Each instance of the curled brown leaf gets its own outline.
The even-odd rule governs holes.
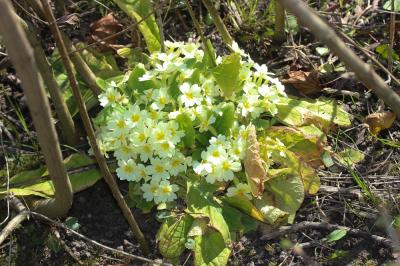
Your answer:
[[[244,161],[244,165],[248,184],[250,185],[253,196],[258,198],[261,197],[264,191],[264,183],[267,179],[267,175],[263,165],[263,161],[260,156],[260,150],[255,127],[253,125],[248,128],[247,147],[245,156]]]
[[[114,46],[118,37],[117,36],[113,37],[103,40],[103,39],[113,35],[118,32],[122,30],[122,26],[113,15],[113,13],[110,13],[103,17],[99,20],[92,23],[90,27],[91,34],[89,38],[89,43],[101,41],[99,45],[101,51],[113,50],[113,46]]]
[[[369,115],[364,119],[364,123],[366,123],[369,127],[370,132],[374,135],[378,135],[379,134],[381,130],[387,129],[391,127],[396,118],[396,116],[393,112],[389,111],[385,111],[387,112],[383,112],[373,113]]]

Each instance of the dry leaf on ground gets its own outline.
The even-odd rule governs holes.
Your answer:
[[[318,78],[318,72],[315,71],[309,72],[302,71],[298,70],[300,71],[289,71],[288,74],[288,78],[283,80],[282,81],[283,84],[287,85],[287,84],[291,85],[297,89],[300,92],[306,95],[309,95],[317,92],[321,90],[321,87]]]
[[[94,22],[90,25],[91,34],[89,38],[89,43],[97,42],[114,34],[122,30],[122,26],[113,15],[113,13],[109,13],[98,21]],[[101,51],[106,51],[113,50],[113,46],[114,46],[117,40],[118,36],[115,36],[101,42],[99,45]]]
[[[385,111],[387,112],[383,112],[373,113],[369,115],[364,119],[364,123],[366,123],[369,127],[370,132],[374,135],[378,135],[379,134],[381,130],[387,129],[391,127],[396,118],[396,116],[393,112],[389,111]]]

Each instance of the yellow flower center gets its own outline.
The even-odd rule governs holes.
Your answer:
[[[165,133],[161,131],[158,131],[156,134],[156,140],[160,141],[164,139],[165,137]]]
[[[124,167],[124,171],[127,173],[131,173],[135,170],[134,169],[131,165],[125,165]]]
[[[212,156],[215,157],[219,157],[220,156],[220,152],[217,150],[216,150],[212,152]]]
[[[125,128],[125,122],[122,120],[118,120],[116,124],[119,129],[121,129]]]
[[[155,167],[155,171],[158,173],[163,173],[165,169],[164,168],[164,167],[160,165],[156,165]]]
[[[170,187],[168,186],[166,186],[162,188],[162,192],[166,194],[171,192],[172,191]]]
[[[142,142],[144,142],[146,139],[146,135],[144,133],[140,133],[138,137],[138,139]]]
[[[169,150],[169,146],[170,148],[169,143],[165,142],[161,144],[161,148],[164,150]]]
[[[138,122],[140,120],[140,116],[136,114],[133,114],[131,117],[131,121],[134,122]]]
[[[224,169],[222,170],[229,170],[231,165],[229,162],[223,162],[222,168]]]
[[[109,102],[114,102],[116,98],[114,94],[109,94],[108,93],[107,98]]]

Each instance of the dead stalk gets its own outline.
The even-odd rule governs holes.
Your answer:
[[[98,146],[94,130],[91,124],[89,116],[75,77],[72,68],[71,62],[60,31],[57,25],[48,0],[41,0],[45,16],[50,25],[49,25],[55,39],[57,45],[67,73],[74,96],[78,104],[79,112],[89,139],[90,144],[94,151],[95,156],[100,168],[100,170],[104,178],[111,190],[113,195],[117,202],[123,214],[130,226],[141,247],[142,251],[147,255],[149,252],[148,244],[146,240],[124,199],[119,189],[114,176],[111,173],[108,167],[105,159]]]
[[[62,216],[66,214],[71,206],[73,197],[71,185],[64,167],[62,156],[55,128],[52,121],[50,107],[43,87],[40,81],[39,71],[37,69],[33,51],[13,9],[10,1],[0,1],[0,31],[3,37],[4,43],[7,48],[9,56],[13,64],[22,83],[23,90],[26,97],[28,106],[30,110],[37,135],[46,164],[54,186],[55,194],[55,198],[36,202],[33,207],[37,211],[52,217]]]
[[[68,145],[75,145],[78,140],[77,134],[74,122],[65,101],[61,91],[56,81],[54,76],[53,71],[47,59],[40,42],[37,38],[33,29],[27,25],[25,21],[19,18],[21,26],[22,26],[33,48],[35,59],[43,81],[49,92],[54,105],[55,111],[59,120],[62,137],[63,137]]]
[[[330,50],[338,56],[341,61],[343,61],[348,68],[354,71],[360,81],[364,83],[366,87],[370,89],[380,98],[396,113],[398,118],[400,118],[400,96],[387,85],[377,73],[373,70],[372,66],[365,63],[348,47],[344,43],[336,34],[332,28],[325,22],[302,1],[296,0],[279,0],[283,7],[295,15],[300,23],[307,28],[326,45],[330,48]]]
[[[285,39],[285,11],[282,5],[277,1],[275,1],[275,23],[274,34],[273,38],[275,42],[280,43],[282,43]]]
[[[218,12],[211,0],[202,0],[202,1],[204,5],[207,9],[213,19],[214,23],[221,35],[226,45],[231,46],[233,42],[233,39],[230,34],[222,20],[218,13]]]

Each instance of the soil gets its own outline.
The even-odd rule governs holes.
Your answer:
[[[365,154],[365,160],[356,167],[356,173],[363,177],[371,190],[385,200],[385,205],[393,217],[399,214],[397,203],[400,187],[399,175],[400,149],[382,143],[371,136],[362,121],[365,116],[380,109],[382,104],[378,99],[351,75],[347,75],[343,72],[335,72],[321,77],[321,83],[336,90],[337,94],[321,92],[307,97],[327,97],[337,99],[355,118],[351,128],[334,131],[328,138],[333,150],[340,150],[349,146],[355,147]],[[265,230],[261,229],[241,236],[233,245],[229,265],[311,265],[315,263],[319,265],[381,265],[394,263],[395,259],[391,250],[361,237],[353,237],[347,236],[337,241],[329,242],[325,239],[330,232],[319,230],[307,230],[286,235],[270,241],[259,240]],[[0,248],[0,265],[143,265],[148,264],[137,260],[131,261],[118,254],[100,248],[51,223],[34,218],[24,222]],[[155,213],[142,213],[134,208],[132,211],[151,246],[151,254],[144,256],[141,252],[138,244],[104,181],[100,181],[92,187],[75,195],[73,205],[67,216],[76,218],[79,225],[77,231],[91,239],[118,250],[152,259],[161,259],[155,240],[160,223],[155,220]],[[0,110],[7,121],[4,125],[0,122],[4,140],[2,153],[12,154],[11,175],[22,169],[34,169],[42,162],[34,140],[35,135],[19,82],[11,66],[0,70]],[[271,64],[270,70],[285,79],[288,71],[293,70],[311,71],[313,65],[319,65],[328,58],[321,59],[315,52],[315,47],[322,46],[304,29],[300,29],[291,42],[284,45],[274,45],[269,37],[264,37],[259,27],[249,27],[240,32],[229,26],[236,40],[257,62]],[[388,237],[382,226],[382,221],[376,206],[369,198],[363,197],[355,199],[352,195],[320,191],[316,196],[306,198],[296,217],[295,223],[303,221],[322,221],[361,229],[370,233]],[[198,37],[193,31],[190,18],[184,9],[180,8],[169,14],[164,24],[166,38],[173,40],[185,40]],[[360,190],[359,186],[348,170],[336,165],[320,171],[322,185]],[[68,25],[66,30],[74,39],[85,40],[88,33],[89,25],[101,17],[100,9],[92,8],[79,18],[79,23]],[[207,26],[205,30],[206,36],[210,38],[219,54],[225,54],[227,50],[213,26]],[[392,127],[381,134],[380,139],[389,139],[396,143],[400,142],[400,127],[397,120]],[[15,114],[16,105],[27,120],[27,132]],[[185,253],[181,259],[180,264],[191,265],[191,253]],[[0,219],[6,218],[6,202],[1,200]],[[116,10],[116,15],[125,26],[129,24],[123,14]],[[341,93],[342,90],[358,93],[358,98],[348,97]],[[206,11],[194,3],[195,14]],[[121,191],[125,194],[127,190],[126,183],[120,182]],[[43,38],[50,41],[49,32],[43,29]],[[49,54],[55,46],[50,42],[46,44]],[[127,43],[130,39],[126,36],[118,40],[122,43]],[[371,26],[378,18],[372,17],[367,25]],[[0,165],[4,169],[5,160],[0,156]],[[379,18],[387,20],[388,16],[379,13]],[[294,243],[300,244],[301,250],[293,248]],[[294,94],[302,95],[293,88],[289,88]],[[266,3],[260,0],[260,6]],[[64,222],[66,217],[58,221]],[[0,61],[4,58],[0,54]],[[5,176],[3,170],[1,176]]]

